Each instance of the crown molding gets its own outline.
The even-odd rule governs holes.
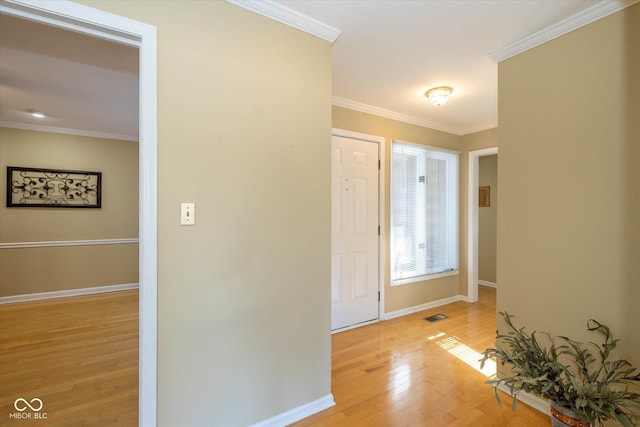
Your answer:
[[[334,96],[332,100],[333,105],[358,111],[386,118],[420,126],[457,135],[463,135],[464,133],[459,129],[448,126],[443,124],[437,123],[392,111],[381,108]]]
[[[480,125],[469,128],[468,128],[461,130],[461,135],[466,135],[483,131],[496,128],[498,127],[498,121],[496,120],[494,121],[488,122]]]
[[[498,63],[563,35],[607,16],[623,9],[636,3],[640,0],[605,0],[572,16],[520,40],[494,51],[489,53],[489,57]]]
[[[266,17],[287,25],[305,32],[330,42],[334,43],[341,33],[340,30],[315,19],[270,0],[226,0],[227,2],[259,14]]]
[[[127,141],[137,142],[139,141],[138,137],[134,137],[127,135],[102,132],[65,128],[45,126],[32,124],[13,122],[0,121],[0,127],[10,128],[34,131],[80,136]]]

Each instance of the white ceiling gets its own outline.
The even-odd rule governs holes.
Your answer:
[[[464,134],[497,126],[497,64],[487,55],[600,3],[594,0],[277,0],[271,1],[341,30],[341,34],[333,46],[333,92],[335,103],[458,134]],[[0,123],[29,123],[46,127],[71,129],[108,134],[125,139],[137,139],[138,84],[137,49],[95,38],[2,15],[0,19]],[[423,94],[427,89],[440,85],[453,86],[454,92],[448,103],[437,108],[429,104]],[[26,113],[27,109],[43,110],[49,117],[39,121]]]
[[[131,140],[138,140],[138,49],[82,34],[0,14],[0,122],[4,125],[33,125],[45,130],[58,130]],[[46,119],[33,118],[27,110],[37,110],[47,114]]]
[[[417,123],[459,134],[464,134],[497,126],[497,64],[489,58],[488,54],[546,28],[598,3],[590,0],[487,0],[428,1],[382,0],[376,1],[304,0],[278,0],[276,2],[338,29],[342,32],[333,46],[333,96],[341,98],[403,115]],[[438,107],[430,105],[424,96],[424,91],[437,86],[450,86],[455,89],[448,103]]]

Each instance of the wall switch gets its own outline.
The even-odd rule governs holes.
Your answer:
[[[195,225],[195,203],[181,203],[181,210],[180,225]]]

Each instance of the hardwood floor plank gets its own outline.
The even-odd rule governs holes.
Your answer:
[[[519,402],[515,413],[510,410],[510,398],[503,395],[504,407],[497,406],[492,388],[483,382],[488,378],[471,365],[477,364],[483,350],[494,343],[496,325],[495,289],[481,286],[479,290],[480,302],[475,304],[461,302],[338,333],[332,336],[332,391],[337,405],[293,424],[296,427],[344,426],[402,427],[505,426],[532,427],[549,427],[549,417]],[[432,323],[422,319],[438,313],[445,313],[450,318]]]
[[[39,413],[48,415],[46,420],[34,420],[32,424],[59,427],[80,426],[136,426],[138,415],[138,290],[0,305],[0,426],[21,426],[32,425],[28,420],[9,418],[9,413],[15,413],[14,402],[19,396],[29,400],[36,397],[42,400],[43,408]]]
[[[497,426],[548,427],[550,418],[522,404],[512,413],[509,407],[509,398],[504,395],[505,407],[497,406],[492,388],[483,383],[486,377],[471,366],[484,348],[493,345],[495,330],[495,289],[480,287],[480,302],[476,304],[457,303],[332,335],[332,389],[337,405],[299,422],[293,426],[398,427]],[[42,399],[47,416],[46,427],[96,426],[136,426],[138,413],[138,291],[124,291],[116,293],[2,305],[0,309],[0,425],[15,426],[31,425],[24,420],[8,419],[17,397]],[[450,318],[434,323],[422,319],[436,313],[445,313]]]

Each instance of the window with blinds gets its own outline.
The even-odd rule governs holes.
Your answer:
[[[458,153],[403,142],[393,141],[392,150],[391,183],[391,274],[392,284],[401,284],[428,278],[423,276],[454,271],[458,269]]]

